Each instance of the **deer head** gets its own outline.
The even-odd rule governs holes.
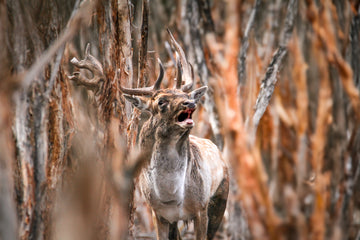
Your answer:
[[[177,51],[176,54],[176,83],[173,89],[159,89],[164,75],[164,69],[159,59],[160,72],[157,80],[153,86],[144,88],[137,88],[133,89],[125,88],[120,86],[121,91],[125,94],[122,95],[137,108],[150,113],[152,118],[160,124],[162,125],[163,134],[167,134],[171,132],[172,135],[190,130],[194,126],[194,122],[192,119],[192,115],[195,110],[200,99],[207,91],[206,85],[192,91],[191,90],[194,80],[194,75],[192,67],[187,61],[184,53],[180,46],[174,39],[171,33],[169,32],[172,41]],[[185,85],[181,86],[184,81]]]

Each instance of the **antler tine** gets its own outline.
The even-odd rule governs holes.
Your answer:
[[[176,89],[180,89],[182,84],[182,72],[181,63],[179,57],[179,55],[176,51]]]
[[[160,72],[158,77],[154,85],[150,87],[138,88],[128,88],[122,87],[120,84],[120,89],[123,93],[131,95],[149,96],[153,95],[154,91],[159,90],[164,76],[164,68],[162,64],[160,59],[158,59],[158,61],[160,68]]]
[[[164,68],[160,59],[158,57],[158,61],[160,68],[160,72],[158,77],[153,87],[154,90],[159,90],[161,85],[162,79],[163,81],[164,73]]]
[[[86,47],[84,60],[83,59],[79,61],[76,57],[72,58],[70,62],[74,65],[80,69],[83,68],[83,69],[87,69],[92,72],[93,76],[91,79],[79,72],[74,72],[73,75],[69,76],[68,75],[69,79],[74,81],[78,84],[84,85],[85,86],[91,89],[98,89],[100,80],[105,80],[105,76],[103,73],[103,69],[101,64],[95,57],[90,54],[90,44],[88,43]]]
[[[147,96],[151,96],[153,93],[153,87],[137,88],[126,88],[119,85],[121,92],[122,92],[126,94],[132,95]]]
[[[170,36],[172,42],[177,52],[179,53],[180,59],[181,64],[182,72],[186,85],[190,85],[190,82],[194,81],[192,79],[190,66],[186,59],[185,53],[184,52],[179,43],[177,42],[172,34],[168,28],[167,30]],[[192,82],[191,85],[192,87]]]
[[[190,82],[182,87],[182,91],[185,92],[190,92],[193,86],[194,82],[194,73],[193,66],[189,63],[190,68],[191,72],[191,75]]]

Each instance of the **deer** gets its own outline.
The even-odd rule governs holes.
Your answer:
[[[164,68],[159,60],[160,70],[159,75],[153,86],[141,88],[128,88],[120,86],[120,90],[125,99],[138,109],[149,113],[150,117],[143,125],[139,134],[140,151],[149,151],[149,162],[142,170],[139,177],[139,183],[140,189],[153,212],[155,223],[157,240],[170,239],[181,239],[180,233],[177,227],[178,221],[194,221],[195,236],[197,240],[213,239],[221,223],[226,207],[229,189],[229,172],[227,162],[222,158],[220,150],[211,140],[197,137],[190,134],[191,130],[195,125],[192,115],[209,87],[205,86],[192,90],[194,83],[194,72],[191,64],[187,62],[184,51],[176,41],[172,34],[168,31],[172,43],[176,51],[176,85],[172,88],[160,89],[161,83],[164,76]]]

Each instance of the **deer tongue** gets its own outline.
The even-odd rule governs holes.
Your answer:
[[[183,121],[188,125],[192,125],[194,122],[192,119],[188,118]]]
[[[183,123],[181,124],[187,126],[192,126],[194,125],[194,121],[192,119],[192,113],[193,113],[195,109],[187,109],[183,111],[182,111],[178,117],[177,119],[179,123]]]

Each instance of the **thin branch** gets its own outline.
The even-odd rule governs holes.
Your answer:
[[[268,67],[260,88],[260,92],[256,101],[255,107],[255,111],[252,120],[252,129],[250,132],[251,139],[254,139],[257,128],[259,124],[260,120],[264,113],[269,103],[273,93],[275,85],[277,81],[277,73],[281,65],[283,57],[287,54],[287,45],[288,41],[291,37],[292,32],[294,24],[295,17],[297,13],[298,6],[298,0],[291,0],[288,5],[286,18],[281,40],[280,41],[280,45],[273,57]],[[248,118],[246,121],[247,128],[249,125]]]
[[[282,37],[280,40],[280,47],[287,47],[288,43],[288,42],[292,36],[292,34],[294,26],[295,18],[297,14],[298,8],[298,1],[296,0],[290,0],[290,1],[287,8],[287,13],[285,21],[285,25],[282,33]]]
[[[279,70],[282,60],[288,50],[284,47],[279,47],[275,54],[274,55],[268,67],[264,78],[260,87],[260,92],[256,101],[255,108],[255,112],[252,119],[255,131],[268,105],[274,91],[275,85],[277,81],[277,73]]]
[[[250,31],[253,27],[256,13],[260,4],[261,0],[256,0],[256,1],[252,10],[247,24],[241,44],[240,55],[239,53],[238,64],[238,77],[239,87],[246,82],[246,56],[249,45],[249,35]]]

